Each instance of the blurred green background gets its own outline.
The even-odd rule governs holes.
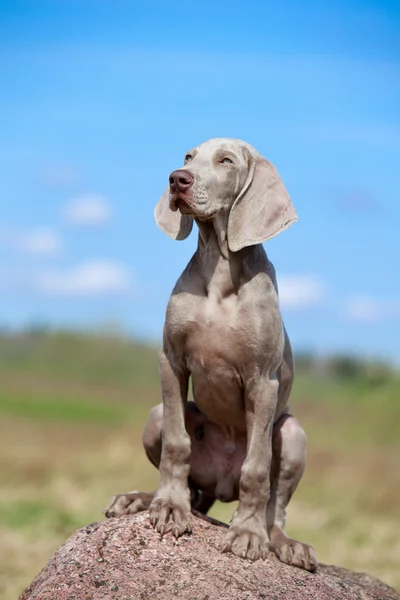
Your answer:
[[[76,528],[102,518],[102,511],[114,493],[136,489],[152,491],[158,483],[158,473],[147,461],[141,446],[141,432],[150,407],[159,402],[160,392],[157,371],[157,349],[111,333],[89,333],[54,331],[36,327],[17,333],[3,332],[0,338],[0,408],[1,412],[0,455],[0,598],[12,600],[44,565],[52,553]],[[287,532],[315,546],[319,560],[374,574],[393,586],[400,588],[399,469],[400,375],[383,364],[359,362],[353,358],[335,357],[322,361],[305,354],[297,357],[297,376],[291,404],[293,413],[299,418],[308,435],[308,461],[305,475],[289,507]],[[210,513],[223,520],[229,520],[235,505],[217,504]]]

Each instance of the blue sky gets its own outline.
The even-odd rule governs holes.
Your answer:
[[[34,322],[90,327],[100,323],[118,323],[138,337],[159,340],[169,293],[196,246],[196,233],[184,242],[173,242],[155,227],[152,210],[167,183],[169,173],[180,165],[187,149],[211,137],[237,137],[248,141],[277,166],[299,214],[299,222],[265,246],[276,267],[282,294],[282,312],[294,346],[322,352],[343,351],[390,357],[400,363],[399,191],[400,187],[400,4],[393,2],[268,2],[244,1],[187,3],[149,0],[145,3],[105,0],[1,1],[0,6],[0,204],[0,323],[12,327]]]

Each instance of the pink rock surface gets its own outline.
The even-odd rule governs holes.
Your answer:
[[[366,574],[354,573],[342,568],[320,565],[317,572],[313,574],[282,564],[270,553],[268,560],[253,563],[240,559],[230,554],[221,554],[215,547],[224,531],[220,527],[193,517],[193,533],[176,540],[169,534],[162,539],[149,525],[147,512],[136,515],[107,520],[93,524],[79,530],[58,550],[28,588],[20,595],[20,600],[176,600],[261,600],[265,599],[278,600],[400,600],[400,595],[378,580]]]

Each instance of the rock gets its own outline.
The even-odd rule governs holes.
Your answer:
[[[377,579],[365,574],[354,573],[342,568],[320,565],[314,574],[282,564],[270,553],[268,560],[252,563],[228,554],[221,554],[215,547],[224,531],[213,523],[193,517],[193,534],[184,536],[176,540],[169,534],[162,539],[149,525],[147,513],[140,514],[102,521],[78,530],[54,555],[28,588],[20,595],[20,600],[191,600],[340,600],[400,600],[400,595]]]

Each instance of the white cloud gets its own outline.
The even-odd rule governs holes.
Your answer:
[[[62,247],[61,239],[53,229],[49,228],[41,228],[24,231],[17,231],[12,227],[5,223],[0,223],[0,243],[4,246],[31,254],[35,254],[51,256],[58,254]]]
[[[35,280],[35,287],[39,292],[51,295],[72,296],[103,295],[103,294],[127,292],[132,288],[132,278],[129,270],[125,265],[107,261],[93,261],[82,263],[68,269],[43,272],[36,275]]]
[[[73,199],[68,203],[63,212],[63,215],[66,221],[74,225],[83,226],[99,226],[109,221],[112,215],[112,211],[110,203],[102,196],[94,194],[84,194]]]
[[[279,295],[281,308],[288,310],[292,310],[303,309],[318,306],[323,302],[325,295],[325,288],[322,282],[317,278],[313,276],[303,275],[298,275],[294,276],[279,276],[278,281]]]
[[[365,322],[376,322],[389,319],[400,318],[400,301],[384,301],[371,298],[367,296],[356,296],[349,299],[345,307],[345,313],[348,319]]]
[[[37,229],[39,230],[34,230],[18,237],[18,243],[21,249],[25,250],[27,252],[32,254],[55,255],[61,250],[61,242],[59,237],[55,232],[50,229]]]

